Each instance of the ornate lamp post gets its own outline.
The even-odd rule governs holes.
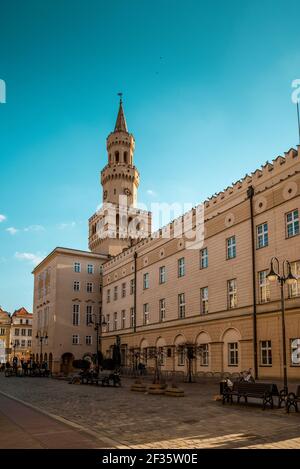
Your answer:
[[[99,356],[101,352],[102,327],[107,325],[104,315],[103,317],[101,314],[99,320],[90,320],[89,323],[90,325],[94,325],[94,329],[96,332],[96,365],[99,366]],[[96,317],[95,312],[94,315]]]
[[[281,311],[282,333],[283,361],[284,392],[284,394],[287,395],[288,391],[287,368],[286,347],[285,319],[285,307],[284,288],[284,284],[291,285],[298,279],[292,274],[290,262],[287,260],[282,261],[282,275],[280,275],[280,265],[279,261],[277,257],[273,257],[271,260],[270,272],[268,273],[267,278],[270,282],[278,281],[280,285],[281,295]]]
[[[38,331],[36,337],[40,342],[40,358],[42,355],[42,349],[43,341],[48,339],[48,337],[47,333],[44,335],[40,334],[42,333]]]

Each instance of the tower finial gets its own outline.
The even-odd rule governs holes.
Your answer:
[[[121,131],[128,132],[127,127],[125,116],[122,104],[122,98],[123,94],[124,93],[120,92],[116,94],[120,97],[119,109],[117,118],[114,131]]]

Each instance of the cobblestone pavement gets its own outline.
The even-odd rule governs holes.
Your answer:
[[[104,447],[157,448],[300,448],[300,414],[292,413],[287,415],[283,409],[268,409],[264,411],[257,405],[225,405],[213,399],[218,393],[218,384],[213,383],[181,384],[185,391],[185,397],[177,398],[160,395],[141,394],[130,391],[132,380],[124,379],[122,388],[80,385],[70,385],[65,381],[41,378],[6,378],[0,375],[0,391],[15,397],[46,411],[78,424],[110,443]]]

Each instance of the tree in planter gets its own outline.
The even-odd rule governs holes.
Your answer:
[[[164,347],[151,347],[147,348],[147,358],[152,359],[154,359],[154,374],[152,383],[155,384],[163,384],[162,382],[161,367],[162,358],[167,355],[166,350],[165,352]]]

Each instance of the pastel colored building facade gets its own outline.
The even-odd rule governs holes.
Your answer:
[[[160,351],[160,363],[163,370],[186,371],[187,363],[184,344],[195,344],[198,353],[193,362],[193,372],[234,372],[253,367],[260,378],[282,378],[282,333],[279,284],[271,284],[267,278],[272,257],[290,261],[295,276],[300,276],[300,147],[276,158],[201,204],[204,221],[204,238],[202,244],[190,249],[188,236],[175,236],[180,219],[145,237],[145,232],[151,231],[151,213],[137,210],[137,194],[139,183],[139,174],[133,162],[135,144],[133,135],[128,132],[123,107],[121,102],[114,132],[107,139],[107,162],[101,174],[103,202],[115,205],[117,217],[115,233],[111,233],[104,222],[104,214],[98,212],[89,219],[89,247],[92,253],[57,248],[35,269],[34,308],[34,330],[47,337],[43,351],[55,366],[55,371],[64,369],[64,353],[79,359],[92,348],[79,338],[80,345],[72,342],[77,329],[79,337],[85,338],[88,334],[85,323],[73,324],[73,307],[77,302],[85,315],[87,302],[92,301],[98,315],[98,321],[106,323],[101,332],[101,347],[104,354],[110,357],[117,335],[121,341],[123,366],[130,366],[134,353],[149,366],[153,366],[153,359],[149,358],[147,351],[154,348]],[[289,379],[300,379],[300,362],[297,351],[300,340],[300,279],[285,287],[286,309],[286,346]],[[76,280],[75,263],[81,261],[85,273],[89,261],[101,268],[96,281],[103,286],[88,296],[84,290],[74,292],[73,287]],[[119,195],[128,196],[131,211],[125,222],[128,228],[135,223],[139,236],[134,236],[129,228],[126,236],[122,235],[122,208]],[[186,215],[195,231],[198,205]],[[34,354],[40,354],[39,343],[35,341]],[[99,226],[106,231],[107,236],[99,237]],[[85,284],[88,280],[84,275],[81,281]],[[171,237],[164,236],[169,229]]]
[[[0,306],[0,363],[4,363],[9,359],[10,347],[10,335],[11,319],[9,314],[6,310],[5,312]]]
[[[26,361],[30,359],[32,351],[32,321],[33,315],[27,311],[23,306],[21,309],[15,310],[11,317],[10,342],[11,351],[10,358],[11,359],[15,356],[20,360],[24,360]]]

